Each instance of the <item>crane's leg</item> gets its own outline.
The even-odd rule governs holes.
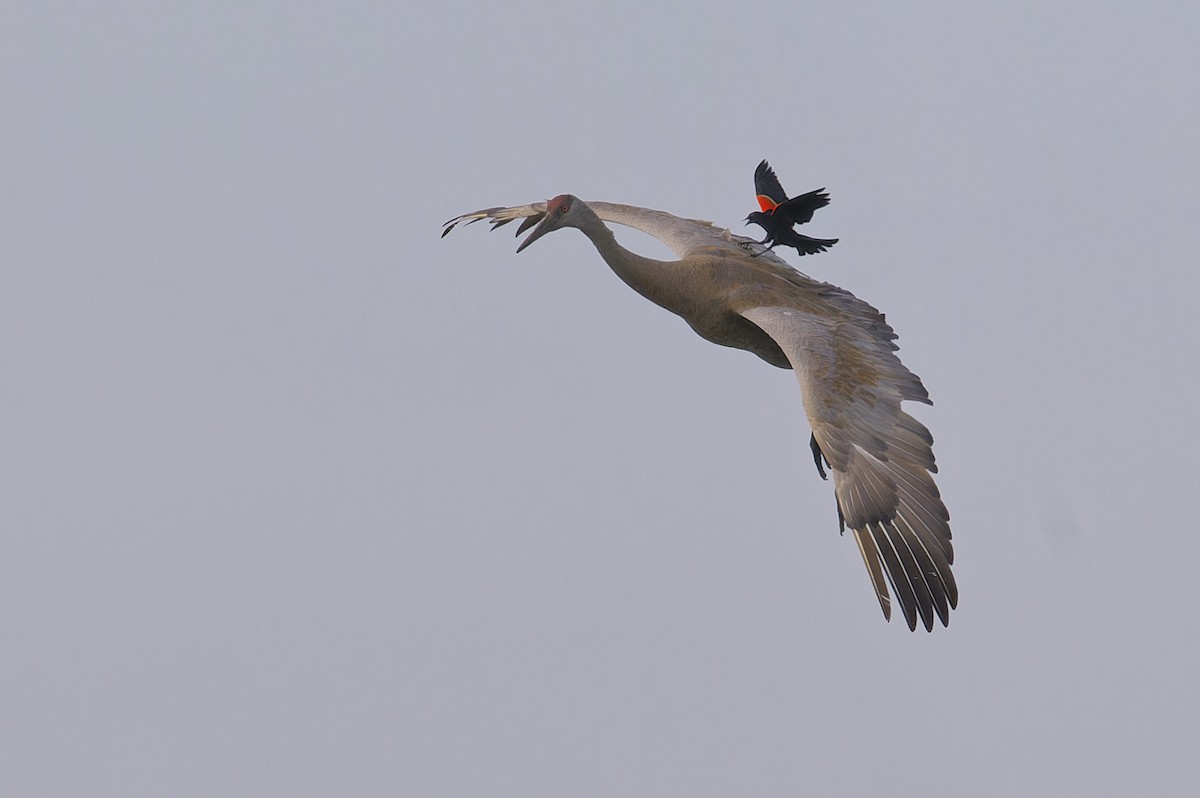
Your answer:
[[[822,460],[825,459],[825,465],[828,465],[828,460],[824,456],[815,438],[815,435],[810,435],[810,447],[814,457],[814,461],[820,477],[824,480],[828,479],[826,472],[822,465]]]
[[[816,440],[814,435],[810,435],[810,447],[813,453],[815,462],[818,472],[822,479],[827,479],[827,475],[822,465],[823,460],[827,467],[829,463],[825,457]],[[835,492],[835,503],[837,511],[839,523],[839,533],[844,535],[845,525],[844,513]]]

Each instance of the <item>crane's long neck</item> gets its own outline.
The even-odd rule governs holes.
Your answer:
[[[623,247],[618,243],[614,234],[591,209],[587,207],[587,212],[583,214],[578,227],[592,242],[604,260],[622,281],[649,300],[673,312],[680,313],[679,293],[675,284],[678,278],[677,262],[660,261],[636,254]]]

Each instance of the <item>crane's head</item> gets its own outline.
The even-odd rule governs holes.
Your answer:
[[[520,252],[536,240],[546,234],[563,227],[577,226],[581,213],[578,209],[587,207],[573,195],[564,194],[547,201],[547,210],[542,220],[519,246],[516,251]]]

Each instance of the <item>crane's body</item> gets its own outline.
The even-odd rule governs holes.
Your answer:
[[[902,401],[930,402],[922,383],[896,358],[895,334],[879,312],[841,288],[803,276],[768,249],[752,254],[754,242],[708,223],[634,206],[584,201],[562,194],[545,203],[489,209],[457,217],[446,224],[443,236],[460,223],[490,219],[495,227],[523,218],[518,234],[534,226],[518,252],[546,233],[566,226],[582,230],[619,278],[647,299],[682,317],[698,335],[714,343],[750,351],[775,367],[795,370],[813,434],[813,449],[819,471],[824,458],[833,476],[839,519],[853,531],[885,617],[890,619],[889,581],[911,630],[919,620],[931,631],[935,615],[945,625],[957,600],[949,517],[930,474],[936,471],[928,429],[900,408]],[[660,239],[674,252],[678,260],[655,260],[622,248],[604,221],[627,225]]]

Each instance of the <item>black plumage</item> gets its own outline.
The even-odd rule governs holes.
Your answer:
[[[815,211],[829,204],[829,196],[823,187],[789,199],[767,161],[763,160],[758,166],[755,173],[755,190],[761,210],[750,213],[745,222],[757,224],[765,230],[766,236],[761,243],[771,249],[778,245],[792,246],[802,255],[824,252],[840,239],[818,239],[794,232],[794,225],[810,222]]]

